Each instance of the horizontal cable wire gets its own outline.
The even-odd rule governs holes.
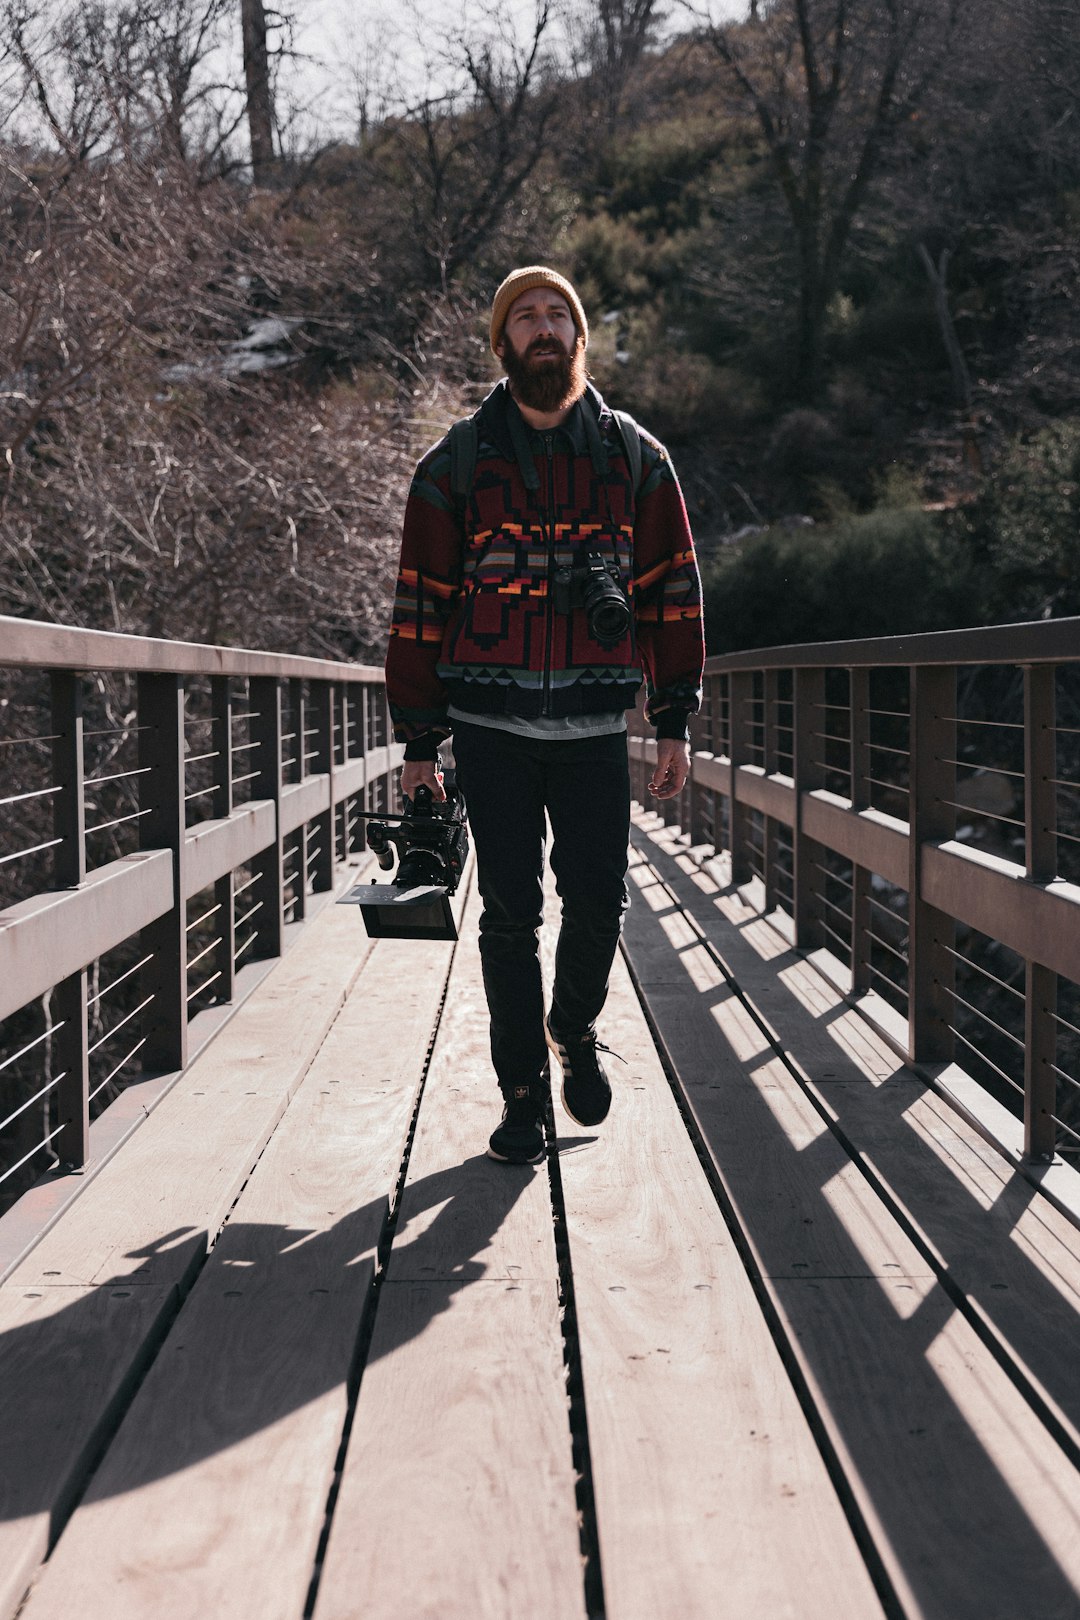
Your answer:
[[[36,1092],[17,1107],[0,1124],[0,1131],[4,1130],[17,1118],[37,1101],[56,1088],[67,1075],[67,1070],[47,1082]]]
[[[87,778],[84,781],[84,787],[88,787],[151,773],[152,767],[146,766],[132,769],[104,776]]]
[[[21,1159],[2,1174],[0,1174],[0,1185],[30,1160],[36,1154],[44,1149],[63,1130],[64,1126],[60,1125],[47,1135],[38,1143]]]
[[[18,859],[27,857],[58,845],[65,841],[61,836],[23,850],[13,852],[0,857],[0,865],[4,865]]]
[[[202,915],[186,925],[186,932],[189,933],[197,927],[211,918],[215,913],[221,909],[221,901],[202,914]]]
[[[146,1007],[155,999],[156,994],[152,993],[127,1014],[111,1029],[96,1042],[88,1048],[87,1057],[91,1056],[108,1042]]]
[[[207,946],[194,957],[186,963],[186,967],[188,972],[221,943],[221,936],[215,936]]]
[[[1050,1117],[1052,1121],[1056,1125],[1076,1142],[1080,1144],[1080,1134],[1074,1128],[1067,1124],[1057,1116],[1051,1113]]]
[[[89,1094],[88,1101],[93,1101],[97,1096],[116,1076],[133,1057],[140,1051],[147,1041],[145,1035],[93,1090]]]
[[[985,1023],[998,1034],[1010,1041],[1022,1051],[1025,1051],[1025,1042],[999,1023],[987,1013],[970,1002],[957,991],[942,984],[941,988],[950,995],[954,1002],[958,1003]]]
[[[19,1050],[0,1062],[0,1073],[29,1052],[33,1050],[65,1026],[67,1021],[62,1020],[47,1029]]]
[[[37,790],[30,790],[20,793],[11,795],[0,799],[0,807],[27,801],[33,799],[54,795],[62,791],[61,784]]]
[[[964,782],[978,779],[979,773],[991,773],[1011,777],[1021,781],[1025,779],[1025,772],[1006,768],[998,765],[977,765],[970,760],[958,760],[939,756],[940,763],[971,771],[975,774]]]
[[[244,925],[257,911],[263,907],[264,901],[260,898],[242,917],[237,919],[235,926],[238,929]]]
[[[996,1073],[1003,1082],[1022,1095],[1024,1088],[997,1065],[972,1042],[965,1037],[962,1032],[953,1025],[946,1025],[956,1039],[960,1040],[979,1060]]]
[[[870,974],[886,984],[905,1000],[909,999],[907,991],[903,985],[899,984],[871,962],[868,961],[864,964]]]
[[[151,814],[151,808],[146,808],[85,829],[87,836],[105,831],[117,826],[139,819]]]
[[[1025,992],[1003,980],[984,967],[947,945],[941,942],[943,949],[956,960],[968,968],[990,980],[1004,990],[1008,991],[1022,1001],[1025,1000]]]
[[[1023,723],[965,717],[954,715],[945,715],[940,717],[944,721],[964,726],[978,725],[1001,728],[1023,730]]]
[[[868,903],[886,914],[891,918],[900,921],[904,920],[895,910],[884,902],[876,898],[872,892],[865,895]]]
[[[153,952],[146,955],[111,982],[107,986],[88,998],[87,1004],[89,1008],[102,1000],[118,986],[147,964],[153,959]]]
[[[888,952],[906,967],[908,963],[908,956],[878,934],[868,931],[868,937],[873,943],[878,945]]]
[[[222,970],[219,969],[208,979],[194,990],[187,994],[186,1001],[188,1004],[199,995],[209,988],[215,982],[222,977]]]
[[[43,744],[62,739],[63,734],[49,734],[40,736],[1,738],[0,747],[23,745]]]

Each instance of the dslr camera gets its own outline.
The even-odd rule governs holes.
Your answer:
[[[369,938],[457,939],[457,930],[448,900],[458,887],[469,849],[465,804],[454,783],[448,781],[446,802],[435,801],[429,788],[420,786],[413,800],[406,797],[404,815],[362,812],[368,821],[367,842],[383,871],[391,871],[397,859],[397,872],[390,884],[358,884],[340,902],[360,905]]]
[[[575,566],[560,564],[556,566],[553,577],[553,607],[558,614],[569,615],[576,607],[585,611],[591,637],[605,647],[614,647],[627,635],[631,624],[631,609],[620,584],[617,566],[604,560],[599,551],[592,549],[584,553],[583,560]]]

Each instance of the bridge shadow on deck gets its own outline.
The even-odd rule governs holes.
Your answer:
[[[94,1436],[88,1451],[100,1452],[128,1403],[132,1384],[152,1361],[138,1411],[113,1442],[86,1495],[91,1502],[179,1471],[264,1429],[358,1375],[368,1362],[376,1250],[386,1242],[387,1200],[380,1198],[363,1205],[323,1232],[230,1220],[202,1266],[206,1234],[190,1230],[174,1231],[124,1257],[142,1264],[104,1279],[90,1289],[20,1288],[27,1303],[76,1292],[75,1302],[0,1334],[0,1361],[9,1398],[0,1395],[0,1519],[17,1519],[55,1508],[55,1471],[49,1465],[50,1442],[68,1443],[63,1413],[100,1398],[103,1315],[114,1318],[116,1332],[104,1336],[116,1346],[147,1326],[143,1306],[158,1316],[156,1328]],[[540,1167],[506,1167],[480,1155],[408,1184],[408,1217],[439,1211],[415,1239],[399,1230],[388,1274],[472,1284],[486,1279],[487,1267],[478,1259]],[[408,1324],[418,1336],[439,1311],[452,1308],[455,1292],[427,1290],[428,1312],[413,1312]],[[166,1255],[169,1274],[196,1278],[178,1314],[175,1287],[156,1288]],[[393,1354],[401,1341],[382,1333],[375,1354]],[[63,1521],[81,1481],[73,1481],[56,1513]]]
[[[874,1084],[852,1054],[844,1007],[828,996],[815,1008],[801,959],[772,940],[764,973],[760,927],[731,890],[703,890],[663,846],[642,843],[656,872],[639,869],[627,940],[635,976],[718,1177],[718,1188],[790,1372],[887,1603],[889,1614],[957,1620],[1008,1620],[1020,1609],[1043,1620],[1072,1620],[1080,1610],[1080,1520],[1070,1425],[1080,1424],[1076,1298],[1068,1277],[1080,1245],[1054,1263],[1013,1238],[1036,1195],[1004,1162],[989,1186],[985,1164],[957,1136],[950,1160],[914,1123],[914,1105],[945,1106],[899,1062]],[[386,1198],[376,1198],[315,1234],[283,1225],[229,1220],[204,1265],[205,1233],[177,1230],[127,1257],[143,1262],[135,1272],[119,1269],[71,1303],[0,1335],[7,1398],[0,1394],[0,1519],[52,1512],[57,1530],[144,1374],[147,1380],[87,1489],[88,1503],[184,1471],[360,1376],[370,1350],[376,1254],[388,1238]],[[489,1280],[482,1256],[536,1174],[476,1156],[407,1184],[386,1277],[471,1284]],[[55,1413],[100,1398],[100,1349],[146,1333],[147,1312],[156,1321],[58,1501],[49,1450],[66,1442]],[[683,912],[722,940],[718,955],[731,977],[702,985],[699,938],[674,942],[664,923]],[[460,1289],[430,1288],[406,1324],[413,1339],[460,1296]],[[408,1341],[392,1332],[378,1337],[378,1354],[392,1355]],[[177,1314],[176,1277],[197,1281]],[[44,1308],[68,1289],[30,1288]],[[714,1014],[737,1009],[723,1035]],[[648,1176],[649,1142],[641,1141],[641,1176]],[[589,1139],[560,1138],[561,1152]],[[414,1234],[407,1223],[435,1210]]]
[[[897,1598],[899,1612],[949,1619],[1033,1614],[1064,1619],[1080,1614],[1080,1569],[1076,1425],[1080,1425],[1079,1236],[1067,1250],[1048,1222],[1043,1228],[1049,1253],[1037,1254],[1014,1231],[1038,1195],[1027,1180],[989,1150],[978,1153],[949,1127],[947,1106],[897,1059],[875,1083],[854,1056],[846,1006],[822,984],[822,1006],[813,1008],[813,972],[740,898],[692,867],[669,834],[640,832],[628,948],[637,981],[718,1176],[732,1217],[816,1424]],[[936,1144],[913,1114],[921,1102],[942,1115]],[[704,972],[703,934],[724,977]],[[677,926],[689,916],[701,933]]]

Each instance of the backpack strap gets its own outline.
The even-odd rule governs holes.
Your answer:
[[[616,421],[631,473],[632,487],[635,498],[641,481],[643,460],[639,427],[634,418],[625,411],[613,409],[612,414]]]
[[[450,456],[450,480],[451,494],[455,502],[464,502],[471,491],[477,459],[479,438],[476,414],[454,422],[449,430],[448,437]]]

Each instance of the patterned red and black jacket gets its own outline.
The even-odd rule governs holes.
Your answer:
[[[470,494],[456,500],[451,488],[451,454],[447,437],[424,456],[415,473],[406,507],[399,573],[386,662],[386,682],[395,735],[412,758],[434,757],[438,742],[453,729],[446,711],[537,717],[610,712],[634,705],[644,670],[647,689],[646,713],[660,736],[684,737],[688,716],[699,706],[704,652],[699,573],[682,493],[665,449],[641,429],[642,469],[636,492],[617,421],[592,388],[557,431],[542,434],[528,429],[504,382],[491,392],[478,413],[477,457]],[[632,610],[630,631],[613,647],[591,637],[585,609],[556,613],[550,584],[556,566],[578,564],[589,550],[614,563]],[[597,440],[608,460],[605,473],[597,472]]]

